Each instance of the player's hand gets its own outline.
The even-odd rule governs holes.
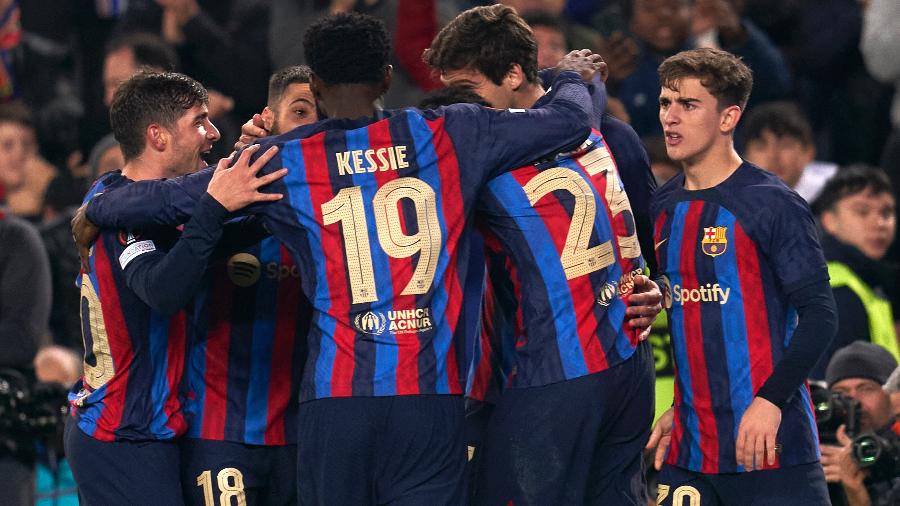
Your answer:
[[[243,151],[233,165],[229,167],[230,159],[224,159],[220,160],[207,188],[207,192],[224,207],[230,212],[235,211],[255,202],[275,201],[281,199],[284,195],[276,193],[260,193],[258,189],[283,177],[288,171],[284,168],[261,177],[256,177],[261,168],[278,153],[278,146],[272,146],[253,163],[249,162],[251,155],[259,150],[259,145],[253,145]]]
[[[241,134],[234,146],[234,150],[238,151],[254,143],[260,138],[271,135],[265,124],[263,117],[259,114],[254,114],[252,118],[242,125],[241,130]]]
[[[87,218],[86,213],[87,204],[83,204],[75,213],[71,221],[72,234],[81,259],[82,268],[85,273],[90,273],[89,257],[91,248],[99,235],[99,228]]]
[[[781,410],[769,401],[760,397],[755,397],[745,412],[740,421],[736,446],[736,453],[737,463],[749,471],[756,470],[764,468],[764,460],[770,466],[774,466],[776,459],[776,436],[782,418]]]
[[[608,73],[606,64],[601,56],[587,49],[572,51],[559,61],[556,68],[559,72],[566,71],[573,71],[579,73],[584,81],[589,82],[598,73],[602,76]]]
[[[657,284],[646,276],[642,275],[638,275],[634,277],[634,285],[633,292],[629,299],[629,306],[626,310],[626,316],[629,326],[633,328],[643,329],[638,339],[643,341],[649,336],[652,324],[662,309],[661,303],[662,299],[662,294]]]
[[[669,446],[674,423],[674,407],[669,407],[660,417],[654,426],[647,444],[644,450],[653,450],[655,447],[654,466],[657,471],[661,468],[666,451]]]

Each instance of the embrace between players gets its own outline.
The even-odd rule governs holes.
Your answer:
[[[554,70],[537,72],[537,47],[528,26],[508,7],[497,5],[467,10],[441,30],[424,57],[448,86],[445,108],[386,111],[374,105],[390,86],[389,43],[381,22],[365,15],[343,14],[321,19],[304,34],[304,49],[310,69],[294,68],[273,75],[267,108],[244,127],[242,142],[272,134],[214,167],[196,170],[218,133],[207,118],[205,89],[181,74],[138,74],[118,89],[109,114],[126,159],[124,169],[98,179],[74,221],[78,240],[93,243],[81,280],[86,374],[70,395],[74,410],[66,431],[66,451],[85,504],[252,504],[647,504],[642,459],[644,446],[657,446],[660,504],[828,504],[805,377],[834,328],[834,306],[809,211],[794,192],[736,155],[731,139],[753,84],[748,68],[722,50],[694,50],[675,55],[661,65],[660,110],[669,156],[683,164],[684,173],[655,193],[646,154],[631,127],[603,113],[602,60],[588,51],[571,52]],[[677,373],[675,404],[652,432],[654,367],[646,333],[663,300],[668,308]],[[693,299],[692,290],[714,286],[730,294],[726,300]]]

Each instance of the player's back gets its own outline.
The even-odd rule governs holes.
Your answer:
[[[177,230],[155,230],[143,237],[140,233],[103,229],[88,258],[91,272],[80,275],[82,333],[85,346],[84,375],[69,396],[81,429],[88,435],[102,441],[170,439],[182,434],[186,429],[180,393],[187,343],[186,315],[182,309],[173,315],[164,315],[148,306],[127,285],[124,269],[132,259],[151,248],[171,246],[178,238]],[[85,197],[85,202],[97,193],[127,185],[131,182],[117,171],[106,175],[97,181]]]
[[[478,211],[487,246],[489,279],[483,325],[482,339],[491,339],[491,344],[482,343],[482,352],[496,347],[511,370],[506,382],[511,387],[539,386],[595,373],[621,363],[633,354],[637,341],[635,332],[625,326],[625,311],[635,275],[642,273],[643,265],[629,203],[622,186],[615,163],[602,137],[595,132],[579,153],[542,164],[520,168],[491,180],[484,191]],[[516,358],[506,357],[515,346]]]

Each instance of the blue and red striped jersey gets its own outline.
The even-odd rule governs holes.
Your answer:
[[[287,250],[275,238],[267,238],[260,243],[212,264],[195,299],[192,323],[196,337],[191,349],[186,378],[188,388],[185,409],[189,421],[188,437],[210,440],[221,440],[258,445],[282,445],[296,443],[298,397],[310,317],[310,305],[300,291],[299,270]]]
[[[631,209],[613,157],[602,136],[597,131],[577,154],[541,164],[520,168],[491,180],[482,194],[478,215],[488,253],[488,288],[482,325],[481,357],[498,347],[505,361],[513,360],[505,385],[512,388],[539,386],[592,374],[621,363],[634,353],[639,332],[625,324],[625,311],[633,286],[633,279],[644,267]],[[493,374],[485,364],[473,370],[473,390],[483,390],[482,384]]]
[[[301,272],[300,282],[314,309],[308,338],[309,353],[301,389],[301,400],[328,397],[427,394],[461,394],[465,371],[460,369],[462,347],[458,324],[470,250],[470,218],[478,193],[487,180],[503,171],[576,146],[589,134],[590,100],[579,75],[565,71],[557,77],[546,106],[532,110],[502,111],[461,104],[430,111],[407,110],[384,113],[384,119],[326,120],[271,139],[281,150],[262,172],[288,167],[288,176],[272,185],[272,190],[286,195],[283,200],[249,210],[263,214],[268,228],[290,250]],[[95,198],[87,212],[94,223],[168,223],[184,221],[207,186],[212,172],[208,169],[197,174],[162,182],[147,182]]]
[[[664,283],[664,302],[667,309],[675,366],[675,425],[666,463],[694,471],[706,473],[729,473],[745,471],[735,460],[735,443],[742,415],[786,352],[797,324],[797,311],[788,303],[788,294],[798,288],[827,279],[827,269],[807,203],[773,175],[745,161],[727,180],[712,188],[698,191],[683,190],[684,176],[679,175],[659,190],[652,201],[656,253]],[[777,439],[783,449],[774,468],[815,462],[818,458],[818,439],[808,386],[800,385],[784,407]]]
[[[85,349],[84,375],[70,393],[69,398],[79,428],[88,435],[102,441],[171,439],[184,433],[187,427],[182,410],[181,386],[188,343],[186,314],[183,309],[171,316],[164,316],[143,302],[126,284],[124,270],[137,256],[155,249],[167,249],[178,239],[179,233],[174,227],[143,234],[104,228],[90,253],[90,273],[82,273],[78,281],[81,292],[81,322]],[[130,181],[118,172],[106,174],[93,185],[86,197],[85,202],[97,193],[128,185]]]

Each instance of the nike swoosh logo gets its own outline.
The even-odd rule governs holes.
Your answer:
[[[655,250],[659,249],[660,246],[668,240],[668,238],[666,238],[660,241],[655,244],[654,249]]]

